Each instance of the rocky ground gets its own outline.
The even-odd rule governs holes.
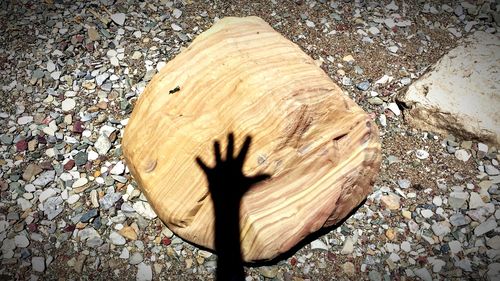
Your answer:
[[[72,1],[56,0],[34,1],[21,0],[0,2],[0,181],[1,195],[0,210],[1,280],[66,280],[79,279],[102,280],[208,280],[214,277],[216,256],[176,237],[155,215],[125,166],[120,145],[123,132],[135,102],[152,76],[196,37],[221,17],[258,15],[310,55],[350,96],[376,119],[381,131],[383,148],[382,170],[372,193],[362,207],[342,225],[276,262],[246,268],[247,280],[464,280],[499,279],[500,264],[499,157],[497,148],[480,143],[419,131],[408,126],[394,97],[420,76],[463,37],[478,30],[496,34],[500,20],[500,6],[494,0],[464,1],[384,1],[283,1],[279,0],[263,1]]]

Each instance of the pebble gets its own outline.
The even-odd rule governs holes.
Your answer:
[[[389,194],[391,195],[382,196],[380,200],[381,202],[387,209],[392,210],[398,210],[400,207],[400,200],[398,196],[394,194]]]
[[[475,209],[480,208],[485,206],[485,202],[484,202],[479,194],[475,192],[471,192],[470,194],[469,201],[469,209]]]
[[[54,170],[51,170],[43,172],[31,183],[36,186],[44,187],[50,183],[55,179],[55,172]]]
[[[152,270],[151,266],[141,262],[142,263],[138,264],[138,269],[136,277],[136,281],[148,281],[152,280]]]
[[[125,170],[125,166],[123,162],[121,161],[119,161],[119,162],[115,164],[113,168],[111,169],[110,173],[115,175],[119,175],[123,174]]]
[[[127,16],[123,13],[115,13],[110,16],[112,21],[121,26],[124,24],[126,17]]]
[[[345,240],[344,245],[341,251],[341,254],[346,255],[352,254],[354,250],[354,241],[350,237]]]
[[[351,262],[346,262],[342,264],[342,268],[345,274],[347,274],[349,276],[354,276],[355,274],[355,267],[353,263]]]
[[[25,125],[30,123],[33,122],[33,117],[31,116],[22,116],[17,119],[17,123],[20,125]]]
[[[124,245],[126,242],[125,238],[118,233],[114,231],[112,231],[109,236],[109,238],[112,244],[117,245]]]
[[[402,250],[406,252],[410,252],[411,250],[411,245],[408,241],[404,241],[400,244],[402,245],[400,246]]]
[[[15,243],[16,247],[23,248],[24,248],[28,247],[30,243],[27,237],[23,235],[16,235],[14,238]]]
[[[138,201],[133,204],[133,206],[134,210],[140,215],[145,218],[151,220],[157,217],[157,215],[152,208],[148,202],[140,201]]]
[[[391,111],[397,116],[401,115],[401,112],[397,104],[395,103],[389,103],[387,107],[390,111]]]
[[[265,278],[269,278],[271,279],[276,277],[278,272],[278,267],[276,266],[263,266],[259,268],[260,275],[261,273]]]
[[[70,98],[66,98],[66,99],[62,101],[61,105],[63,112],[68,112],[74,109],[76,105],[76,103],[74,99]]]
[[[417,158],[423,160],[428,158],[429,157],[429,153],[427,151],[420,149],[418,150],[416,150],[415,154]]]
[[[83,178],[79,178],[73,183],[72,188],[78,188],[83,186],[87,184],[88,183],[88,179],[84,177]]]
[[[415,275],[419,277],[421,279],[425,281],[432,281],[433,279],[431,275],[427,269],[425,268],[420,268],[415,270],[414,271]]]
[[[142,254],[138,252],[134,252],[131,256],[130,254],[129,263],[129,264],[134,265],[136,265],[142,262],[143,260],[143,256]]]
[[[474,234],[477,236],[481,236],[493,230],[497,227],[497,223],[495,220],[489,219],[491,220],[487,220],[477,226],[474,230]]]
[[[471,155],[464,149],[457,149],[454,154],[457,159],[463,161],[463,162],[467,162],[470,159]]]
[[[466,192],[451,192],[448,199],[448,203],[450,206],[451,207],[455,209],[462,208],[465,204],[466,203],[468,198],[469,198],[469,194]]]
[[[382,279],[382,277],[380,273],[374,270],[371,270],[368,275],[370,281],[381,281]]]
[[[98,138],[94,144],[94,147],[99,155],[106,155],[106,154],[110,149],[112,145],[108,138],[104,135],[101,134]]]
[[[311,242],[311,249],[314,249],[329,250],[329,248],[322,240],[318,239],[317,239]]]
[[[356,85],[357,89],[362,90],[360,91],[365,91],[369,89],[370,85],[371,84],[367,81],[362,81],[364,82],[359,83]]]
[[[500,173],[499,169],[498,169],[492,165],[484,165],[485,172],[489,175],[491,176],[495,176],[500,174]]]
[[[452,254],[456,254],[462,251],[462,245],[459,241],[455,240],[453,240],[448,243],[450,250],[450,251]]]
[[[471,221],[469,218],[460,213],[458,213],[450,216],[449,220],[452,225],[455,226],[461,226],[468,225]]]
[[[32,266],[33,271],[38,272],[44,272],[45,270],[45,260],[43,257],[39,257],[35,256],[36,257],[32,257],[32,262],[31,260]]]

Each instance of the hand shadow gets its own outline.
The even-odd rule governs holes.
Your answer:
[[[237,156],[233,158],[234,150],[234,136],[231,132],[228,136],[228,142],[226,158],[222,160],[219,141],[214,141],[215,167],[209,167],[197,156],[196,161],[206,175],[208,181],[210,194],[214,205],[215,225],[215,250],[218,257],[217,261],[216,278],[218,281],[235,280],[244,280],[245,276],[241,254],[240,237],[240,227],[239,223],[240,213],[240,205],[242,197],[253,185],[270,177],[270,175],[264,174],[248,177],[243,174],[242,168],[251,143],[251,137],[247,136],[241,149]]]

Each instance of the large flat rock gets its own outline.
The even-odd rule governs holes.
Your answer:
[[[268,174],[270,178],[252,187],[242,198],[240,212],[241,247],[243,258],[247,261],[270,259],[290,249],[308,235],[322,228],[338,223],[369,194],[378,171],[381,157],[378,129],[367,113],[358,106],[297,46],[272,29],[266,22],[257,17],[225,18],[198,36],[188,48],[174,58],[154,77],[138,100],[126,128],[122,145],[127,164],[143,192],[160,218],[177,234],[185,239],[209,248],[214,248],[214,205],[209,192],[207,178],[195,161],[198,156],[210,166],[214,165],[213,140],[222,141],[224,149],[226,136],[232,131],[238,151],[246,136],[252,136],[253,140],[242,169],[245,175]]]
[[[409,107],[405,112],[405,117],[408,122],[419,128],[445,134],[449,133],[467,139],[474,139],[496,145],[500,145],[500,92],[499,87],[500,83],[500,43],[499,36],[481,32],[477,32],[461,41],[459,46],[452,50],[438,61],[427,73],[409,87],[408,91],[397,98]]]

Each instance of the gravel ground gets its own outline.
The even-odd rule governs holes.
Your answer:
[[[480,143],[415,130],[406,125],[394,97],[420,76],[463,37],[478,30],[496,34],[500,20],[498,1],[483,0],[467,2],[406,0],[380,3],[373,1],[209,1],[72,1],[56,0],[34,1],[0,1],[0,166],[0,239],[1,251],[0,280],[209,280],[214,278],[216,256],[178,238],[157,218],[124,165],[120,144],[124,129],[137,98],[153,75],[200,33],[225,16],[259,15],[316,60],[326,73],[376,120],[381,130],[383,160],[381,172],[373,192],[359,209],[340,226],[318,237],[275,262],[246,267],[247,280],[499,280],[500,264],[499,155],[496,148]]]

